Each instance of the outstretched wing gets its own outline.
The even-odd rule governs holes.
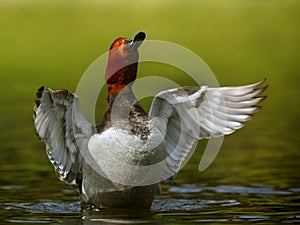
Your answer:
[[[59,90],[55,91],[41,87],[36,94],[36,98],[33,117],[35,130],[39,138],[46,143],[46,151],[50,161],[54,167],[57,175],[60,180],[65,182],[70,185],[78,186],[81,180],[81,162],[80,147],[82,139],[86,140],[95,132],[95,128],[85,120],[81,112],[78,97],[67,90]],[[78,134],[81,134],[81,138],[77,139]]]
[[[253,84],[244,86],[228,87],[221,87],[211,88],[206,86],[198,87],[191,87],[177,88],[163,91],[156,95],[152,103],[149,114],[150,118],[155,122],[165,137],[164,144],[168,154],[166,161],[167,166],[164,172],[162,180],[165,180],[175,175],[179,170],[189,154],[193,151],[197,140],[214,138],[230,134],[243,126],[243,123],[251,119],[253,113],[257,112],[262,107],[255,106],[266,98],[257,96],[268,87],[261,87],[264,81]]]

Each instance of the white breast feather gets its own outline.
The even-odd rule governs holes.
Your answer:
[[[155,126],[151,125],[150,134],[147,139],[142,139],[138,136],[133,135],[128,131],[113,127],[110,128],[100,134],[96,134],[91,137],[88,144],[88,151],[96,162],[98,168],[101,173],[101,175],[116,183],[135,186],[138,185],[147,185],[159,182],[161,178],[161,173],[164,166],[161,144],[163,140],[163,136]]]

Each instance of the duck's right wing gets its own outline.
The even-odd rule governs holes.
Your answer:
[[[42,87],[37,91],[33,117],[35,130],[38,136],[46,145],[46,151],[50,161],[54,167],[57,175],[60,180],[65,182],[70,185],[77,186],[81,183],[81,167],[82,157],[80,153],[87,145],[89,139],[96,131],[95,127],[90,124],[81,113],[78,96],[66,90],[59,90],[55,91]]]

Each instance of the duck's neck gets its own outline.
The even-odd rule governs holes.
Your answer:
[[[115,88],[108,97],[108,105],[102,123],[97,127],[98,133],[99,133],[113,126],[127,126],[130,122],[133,115],[137,113],[139,114],[139,116],[147,118],[147,114],[146,113],[139,104],[137,100],[132,91],[131,86],[126,86],[118,92]]]
[[[108,102],[108,108],[113,108],[115,107],[120,109],[118,110],[123,110],[121,109],[128,107],[132,107],[136,102],[137,104],[137,100],[132,90],[131,85],[115,84],[113,85],[108,85],[108,94],[107,98]]]
[[[138,64],[136,63],[131,64],[123,67],[120,65],[122,62],[117,61],[118,63],[110,59],[106,70],[105,79],[108,85],[108,95],[107,99],[110,103],[110,98],[116,93],[118,93],[124,90],[128,87],[131,87],[132,83],[135,81],[136,77]],[[118,68],[121,67],[121,69]]]
[[[126,85],[125,85],[121,83],[117,83],[115,84],[108,84],[108,91],[107,100],[109,104],[111,102],[115,100],[116,95],[126,88],[127,88]]]

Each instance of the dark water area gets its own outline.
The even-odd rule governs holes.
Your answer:
[[[47,0],[43,3],[33,0],[28,2],[6,1],[0,2],[0,154],[0,224],[181,224],[253,224],[289,224],[300,223],[300,109],[299,105],[300,85],[299,53],[300,45],[300,1],[233,1],[187,1],[170,4],[166,2],[146,4],[142,2],[137,4],[133,1],[126,1],[126,5],[109,3],[86,3],[82,1],[75,1],[74,5]],[[99,210],[81,213],[78,193],[57,179],[53,169],[46,155],[44,145],[36,138],[32,121],[32,111],[36,89],[42,85],[55,89],[64,88],[74,91],[79,80],[86,69],[95,59],[105,52],[113,39],[119,36],[131,36],[141,30],[145,31],[150,39],[171,41],[188,48],[204,59],[213,71],[221,85],[239,85],[256,82],[266,77],[270,86],[266,92],[268,98],[262,103],[263,109],[255,115],[252,121],[247,122],[244,128],[225,138],[219,153],[213,162],[206,170],[199,172],[198,166],[207,142],[201,141],[191,159],[178,175],[175,184],[162,186],[162,194],[157,196],[150,211]],[[161,75],[165,72],[167,79],[173,79],[180,85],[191,85],[180,71],[167,68],[163,71],[159,64],[160,73],[156,73],[154,66],[140,65],[139,76]],[[98,109],[104,111],[105,103],[99,100]],[[126,21],[126,27],[119,21]],[[105,95],[101,93],[100,98],[105,99]]]
[[[104,210],[98,210],[82,213],[80,211],[80,203],[77,199],[77,194],[68,189],[58,190],[55,193],[47,192],[47,189],[42,190],[38,190],[39,194],[32,192],[33,187],[15,186],[1,186],[1,195],[5,194],[10,199],[5,202],[1,203],[1,221],[6,224],[15,223],[84,224],[189,224],[200,223],[223,224],[254,223],[268,224],[289,223],[300,223],[299,204],[300,206],[299,198],[300,188],[281,188],[268,185],[259,184],[248,186],[235,186],[225,185],[213,186],[189,184],[184,184],[166,188],[163,195],[157,197],[149,211]],[[17,201],[11,200],[14,195]]]

